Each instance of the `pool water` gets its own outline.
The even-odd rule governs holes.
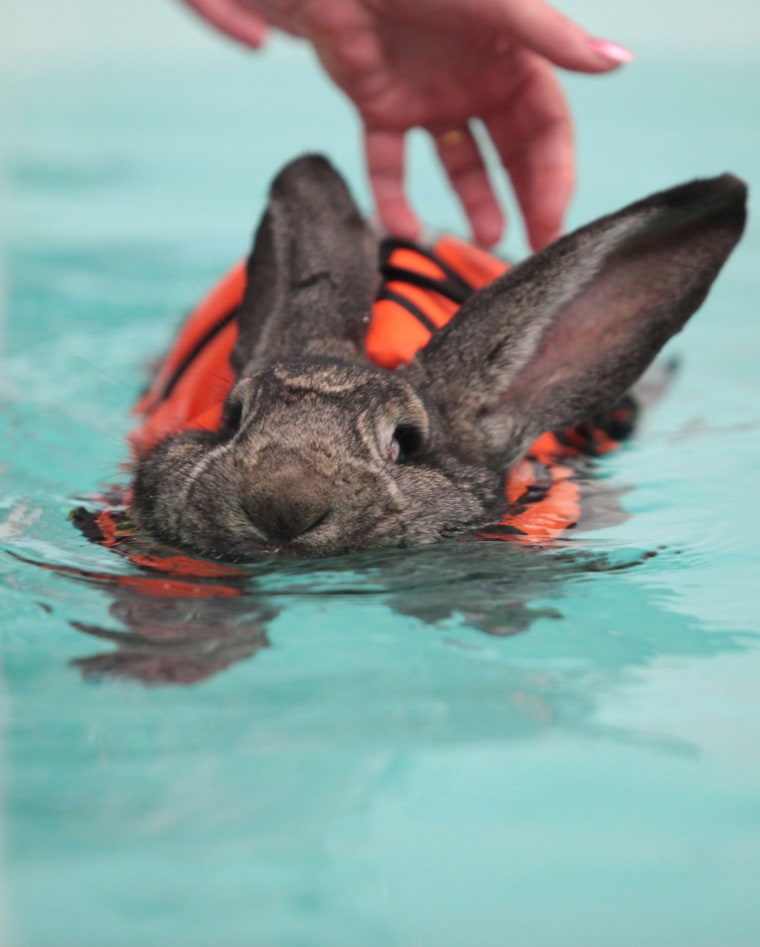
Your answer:
[[[328,152],[367,206],[355,120],[302,51],[283,41],[259,59],[218,42],[177,8],[140,2],[106,9],[89,0],[66,12],[37,1],[12,7],[2,72],[0,300],[4,328],[0,396],[0,939],[1,947],[260,947],[458,947],[462,945],[749,947],[760,942],[760,520],[756,499],[760,462],[759,229],[755,219],[702,310],[669,348],[682,365],[666,396],[646,415],[634,440],[596,465],[593,487],[626,509],[604,530],[580,530],[558,548],[528,551],[500,543],[456,544],[313,563],[261,564],[231,596],[159,598],[129,584],[134,566],[86,540],[66,518],[82,497],[121,479],[130,406],[182,315],[247,246],[273,172],[300,150]],[[569,224],[576,225],[681,179],[731,170],[760,185],[760,128],[756,120],[758,14],[748,1],[729,0],[717,10],[678,3],[626,12],[580,3],[572,15],[638,49],[637,65],[604,81],[572,76],[567,85],[579,124],[580,186]],[[421,139],[412,155],[413,198],[432,226],[462,230],[462,220]],[[523,253],[516,225],[504,251]]]

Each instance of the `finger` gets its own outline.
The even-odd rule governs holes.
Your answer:
[[[634,59],[631,51],[616,43],[590,36],[586,31],[543,0],[489,0],[488,5],[495,19],[500,19],[511,40],[516,40],[562,68],[584,72],[602,72],[611,70]]]
[[[267,29],[267,21],[252,9],[237,0],[182,0],[185,4],[194,10],[197,14],[229,37],[250,47],[258,48],[263,44]]]
[[[416,240],[420,233],[420,225],[406,199],[404,189],[404,133],[390,130],[366,128],[365,133],[365,153],[369,178],[381,222],[389,232],[404,239]]]
[[[447,173],[453,187],[471,224],[475,241],[489,248],[498,242],[504,230],[504,218],[493,190],[477,142],[468,128],[445,132],[434,138],[439,158]]]
[[[520,64],[525,73],[518,96],[505,111],[486,120],[486,126],[503,164],[509,175],[524,218],[530,244],[536,250],[560,236],[563,217],[569,203],[575,180],[574,144],[571,118],[562,90],[550,66],[544,60],[527,54]]]

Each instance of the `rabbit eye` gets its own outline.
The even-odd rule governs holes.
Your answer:
[[[390,447],[389,458],[392,463],[403,464],[413,457],[420,449],[422,445],[422,436],[420,431],[413,427],[409,426],[398,426],[394,432]]]

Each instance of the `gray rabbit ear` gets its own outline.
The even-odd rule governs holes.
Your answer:
[[[470,459],[496,467],[506,467],[542,431],[577,422],[613,404],[646,368],[666,341],[681,328],[704,299],[710,286],[741,235],[745,220],[746,185],[731,175],[694,182],[655,195],[578,230],[520,264],[468,300],[445,329],[435,336],[410,367],[411,379],[439,409],[449,429],[452,446]]]
[[[254,247],[247,265],[247,288],[239,315],[239,336],[232,363],[239,370],[293,355],[316,354],[358,357],[363,353],[363,341],[378,280],[378,241],[361,215],[341,177],[324,157],[308,154],[288,164],[278,175],[271,186],[269,203],[256,235]]]

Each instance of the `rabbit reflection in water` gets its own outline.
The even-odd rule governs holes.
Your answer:
[[[378,287],[379,239],[359,212],[341,178],[324,158],[308,155],[289,164],[276,178],[247,268],[247,286],[238,317],[238,336],[230,361],[236,379],[225,401],[221,425],[214,431],[193,430],[169,436],[137,459],[130,508],[135,522],[156,539],[210,558],[244,561],[267,555],[315,556],[436,542],[493,523],[505,510],[504,483],[508,471],[540,433],[577,422],[614,406],[701,303],[744,228],[746,187],[732,175],[687,184],[652,196],[564,237],[473,294],[409,364],[391,372],[370,364],[364,346],[370,312]]]

